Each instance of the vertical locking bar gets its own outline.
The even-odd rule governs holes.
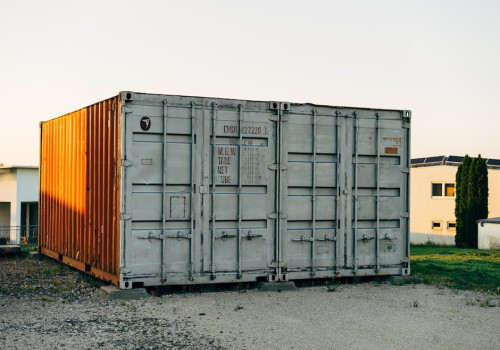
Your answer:
[[[194,271],[194,250],[195,228],[195,197],[196,193],[195,176],[196,171],[195,166],[195,154],[196,150],[195,137],[195,121],[196,117],[195,112],[195,103],[191,101],[191,194],[190,209],[191,207],[190,220],[191,235],[190,240],[190,252],[189,275],[189,279],[193,281]]]
[[[359,165],[358,167],[359,159],[359,120],[358,116],[356,112],[354,112],[355,128],[355,181],[354,204],[354,226],[352,242],[353,246],[353,270],[357,272],[357,244],[358,222],[358,204],[359,200],[358,195],[358,183]]]
[[[276,268],[275,272],[279,276],[281,272],[280,266],[281,262],[281,240],[283,239],[281,233],[281,224],[280,213],[282,209],[281,206],[281,192],[282,194],[281,186],[284,186],[281,182],[281,170],[280,172],[281,164],[281,120],[282,116],[281,105],[277,110],[276,132],[277,136],[276,143],[276,163],[278,166],[277,170],[275,173],[275,211],[277,214],[275,221],[276,238],[275,243],[275,250]]]
[[[212,105],[212,190],[211,213],[212,226],[211,235],[211,250],[210,254],[211,258],[211,263],[210,268],[211,274],[210,278],[215,280],[215,248],[216,212],[215,208],[216,202],[216,172],[217,166],[216,162],[217,158],[216,139],[216,131],[217,109],[217,103],[213,102]]]
[[[317,110],[315,108],[312,112],[313,116],[313,121],[312,144],[313,151],[312,166],[312,224],[311,247],[311,276],[313,276],[317,273],[315,272],[316,268],[315,248],[316,226],[316,174],[317,152]]]
[[[404,184],[403,189],[406,196],[404,205],[405,213],[410,213],[410,190],[409,186],[410,182],[410,172],[409,172],[404,174]],[[405,168],[410,169],[411,137],[410,129],[409,126],[406,130],[406,140],[403,139],[403,145],[406,141],[406,151],[405,160],[404,164]],[[409,230],[410,220],[410,216],[404,218],[405,224],[405,231],[404,233],[406,241],[405,250],[405,258],[410,259],[410,234]],[[411,120],[411,111],[403,111],[403,117],[407,119],[408,127]],[[408,267],[410,267],[410,263],[408,262]]]
[[[340,111],[336,111],[336,151],[337,155],[336,174],[336,187],[337,191],[336,202],[336,214],[335,237],[334,271],[336,275],[339,270],[339,264],[338,260],[340,255],[338,249],[339,251],[340,236],[339,234],[341,222],[340,219],[340,193],[341,195],[340,183],[341,173],[340,175],[341,153],[341,143],[339,139],[341,134],[339,128],[340,130]]]
[[[167,128],[168,106],[168,102],[165,98],[163,101],[163,152],[162,175],[162,235],[163,239],[161,241],[161,281],[164,282],[166,281],[166,265],[165,261],[166,225],[166,221],[167,217],[166,212],[166,185],[167,177],[166,179],[167,159],[167,152],[166,148],[167,144]]]
[[[241,279],[242,275],[242,249],[241,242],[242,220],[243,213],[242,208],[242,154],[243,150],[242,139],[243,109],[243,105],[240,104],[238,107],[239,108],[238,121],[239,127],[238,160],[238,226],[237,241],[238,257],[237,266],[238,270],[237,279]]]
[[[375,239],[376,267],[376,271],[378,274],[380,269],[379,254],[379,246],[380,214],[380,117],[378,113],[376,113],[376,124],[377,142],[376,147],[377,147],[376,184],[376,228]]]

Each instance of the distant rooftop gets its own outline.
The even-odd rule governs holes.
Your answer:
[[[491,223],[500,224],[500,217],[495,217],[497,218],[490,218],[477,220],[478,223]]]
[[[31,166],[13,165],[3,165],[1,162],[0,164],[0,172],[5,173],[7,173],[15,169],[37,169],[40,167],[36,166]]]
[[[434,156],[422,158],[417,158],[411,159],[411,167],[437,166],[438,165],[458,166],[464,158],[463,156],[453,156],[455,155],[446,156]],[[488,168],[500,169],[500,159],[483,158],[486,162]]]

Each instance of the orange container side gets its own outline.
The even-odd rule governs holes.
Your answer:
[[[115,97],[49,121],[41,123],[40,157],[39,250],[45,254],[114,284],[118,286],[119,276],[120,222],[120,163],[121,155],[120,126],[120,101]]]

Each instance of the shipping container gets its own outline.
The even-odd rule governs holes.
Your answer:
[[[409,275],[409,205],[410,111],[343,107],[268,101],[255,101],[136,93],[126,91],[117,96],[41,124],[39,251],[124,289],[140,286],[175,285],[257,281],[275,281],[348,276]]]

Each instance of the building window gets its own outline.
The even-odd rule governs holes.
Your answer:
[[[442,195],[442,184],[440,183],[433,183],[432,186],[432,195],[433,197],[437,196],[441,197]]]
[[[442,222],[440,221],[432,221],[432,229],[435,230],[441,230],[442,228]]]
[[[447,225],[447,229],[450,230],[456,230],[456,222],[448,222]]]
[[[445,185],[444,183],[445,189],[445,196],[450,197],[454,197],[455,195],[455,184],[451,183],[446,183]]]
[[[432,197],[454,197],[455,195],[455,184],[453,183],[432,183]]]

